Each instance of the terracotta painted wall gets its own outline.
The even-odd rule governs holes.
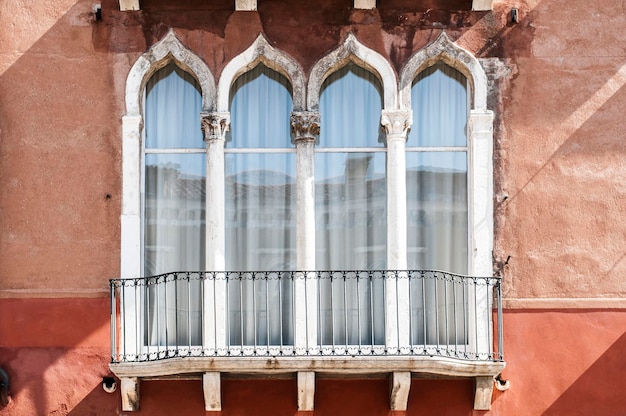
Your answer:
[[[86,415],[121,414],[119,392],[111,395],[102,392],[100,379],[108,373],[109,345],[107,281],[119,274],[119,226],[121,179],[121,131],[126,75],[137,58],[173,27],[181,41],[200,56],[217,78],[227,62],[249,46],[262,31],[274,46],[293,56],[306,71],[349,33],[390,60],[398,72],[409,56],[445,30],[451,38],[483,60],[493,85],[488,104],[496,113],[494,156],[496,200],[494,261],[499,265],[511,256],[504,270],[506,378],[511,379],[511,390],[495,394],[492,412],[472,412],[472,382],[467,380],[413,380],[408,414],[492,415],[626,415],[626,400],[621,392],[626,384],[626,279],[626,137],[626,62],[623,0],[548,0],[496,1],[494,12],[470,12],[468,0],[384,1],[376,11],[351,11],[349,0],[296,1],[259,0],[259,12],[232,12],[232,0],[203,1],[142,0],[142,12],[119,12],[117,0],[102,0],[103,20],[95,23],[90,0],[0,1],[0,364],[11,376],[13,401],[0,415]],[[223,386],[224,415],[295,415],[295,380],[225,380]],[[387,415],[387,380],[318,380],[315,415]],[[200,381],[144,381],[140,414],[203,414]],[[519,8],[520,23],[513,24],[508,20],[511,7]]]
[[[626,334],[626,310],[517,310],[504,313],[507,367],[503,375],[512,385],[506,392],[495,391],[491,412],[473,411],[473,380],[413,379],[407,411],[396,415],[436,414],[441,415],[618,415],[626,409],[626,398],[621,391],[626,382]],[[109,331],[108,302],[104,299],[80,300],[61,299],[51,300],[4,300],[0,301],[0,333],[5,334],[0,341],[0,362],[10,376],[12,401],[0,414],[5,415],[103,415],[122,414],[119,391],[108,395],[101,387],[102,377],[108,375]],[[295,379],[260,380],[225,378],[222,383],[223,416],[297,415]],[[317,416],[388,415],[388,379],[317,379],[316,384],[315,410],[312,414]],[[137,415],[191,415],[204,414],[202,382],[198,379],[182,381],[143,381],[141,385],[141,408]]]

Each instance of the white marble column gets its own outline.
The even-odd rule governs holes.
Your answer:
[[[392,352],[397,349],[404,350],[409,347],[409,320],[410,316],[409,303],[409,281],[406,273],[407,265],[407,239],[406,162],[405,149],[408,131],[412,122],[412,114],[410,110],[383,110],[381,119],[381,123],[386,133],[387,155],[387,269],[393,272],[388,273],[386,283],[386,347]]]
[[[207,153],[206,162],[206,270],[210,273],[204,287],[203,346],[209,352],[225,353],[227,335],[226,320],[227,307],[226,292],[226,283],[224,274],[225,266],[225,188],[224,151],[225,137],[230,125],[230,114],[226,112],[201,113],[201,119]]]
[[[471,248],[471,274],[475,276],[493,276],[492,260],[493,238],[493,126],[494,113],[489,110],[471,110],[468,122],[470,153],[469,193],[471,196],[470,227],[472,231]],[[476,353],[483,359],[487,357],[491,349],[492,341],[490,337],[492,324],[492,288],[488,290],[477,290],[474,295],[475,313],[475,331],[470,333],[477,337],[475,341],[470,338],[470,346],[477,349]]]
[[[320,132],[320,117],[318,112],[302,112],[291,113],[291,127],[295,137],[296,149],[296,170],[297,174],[296,191],[296,233],[297,271],[303,273],[297,273],[295,284],[295,347],[298,354],[317,348],[317,285],[315,273],[315,181],[314,172],[315,144]]]

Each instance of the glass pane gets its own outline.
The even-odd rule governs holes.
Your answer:
[[[145,120],[146,148],[205,148],[201,129],[200,116],[202,105],[201,89],[196,80],[189,74],[177,67],[174,63],[170,64],[156,72],[149,81],[146,88],[147,92],[145,113]]]
[[[320,147],[377,147],[384,146],[384,138],[380,126],[380,121],[382,106],[382,89],[377,78],[368,71],[355,64],[351,63],[331,75],[324,82],[320,98],[320,114],[321,120]]]
[[[441,270],[459,274],[466,274],[468,261],[468,209],[467,186],[467,154],[463,152],[409,152],[406,159],[407,167],[407,213],[408,235],[408,269],[428,269]]]
[[[316,178],[316,267],[320,270],[352,271],[357,270],[382,270],[386,268],[386,199],[385,152],[375,153],[318,153],[315,160]],[[375,345],[384,344],[384,281],[381,276],[371,279],[356,279],[354,274],[330,274],[319,281],[320,342],[324,345]]]
[[[226,154],[226,264],[227,270],[240,271],[260,271],[293,270],[295,266],[295,154]]]
[[[148,154],[146,157],[144,207],[144,274],[149,276],[174,271],[195,271],[204,270],[205,244],[205,181],[206,175],[204,154]]]
[[[419,74],[415,80],[411,93],[413,116],[413,124],[409,134],[407,146],[465,146],[467,142],[466,133],[466,126],[468,114],[467,83],[465,76],[458,71],[440,62]]]
[[[315,160],[316,178],[316,265],[319,270],[331,270],[384,269],[386,265],[386,198],[385,153],[318,153]]]
[[[231,124],[227,139],[227,147],[240,148],[279,148],[292,147],[290,135],[290,113],[293,107],[290,84],[284,76],[260,64],[237,79],[231,90]]]

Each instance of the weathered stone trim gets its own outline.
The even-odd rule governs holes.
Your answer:
[[[211,111],[215,100],[215,81],[211,72],[204,62],[195,54],[184,46],[175,35],[174,31],[170,29],[166,36],[154,45],[135,62],[128,75],[126,86],[126,105],[127,115],[141,115],[143,93],[146,83],[153,74],[173,60],[180,67],[195,77],[202,90],[202,105],[203,111]]]
[[[425,69],[433,65],[439,61],[442,61],[461,72],[469,80],[472,90],[472,109],[479,110],[486,110],[487,96],[487,78],[485,72],[477,59],[469,52],[453,43],[446,33],[442,32],[437,39],[422,49],[416,52],[407,62],[401,72],[400,79],[400,100],[401,108],[406,109],[411,109],[411,87],[416,76]]]
[[[291,82],[294,111],[304,110],[305,102],[306,82],[303,70],[296,61],[285,53],[271,46],[263,34],[259,34],[254,43],[246,50],[231,60],[223,70],[219,80],[217,91],[217,107],[218,111],[229,111],[230,88],[234,82],[238,77],[261,63],[285,76]]]
[[[317,62],[312,69],[309,78],[307,94],[307,109],[313,111],[318,111],[321,88],[325,79],[331,74],[344,66],[351,61],[368,70],[378,77],[382,84],[383,88],[383,108],[389,110],[397,108],[397,79],[394,71],[387,59],[377,52],[361,44],[351,32],[346,38],[342,45],[329,53]]]

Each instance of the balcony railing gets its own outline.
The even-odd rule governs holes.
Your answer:
[[[438,271],[384,271],[251,272],[180,272],[135,279],[114,279],[110,280],[112,363],[140,363],[174,358],[215,357],[382,356],[413,356],[444,357],[467,361],[503,361],[500,278],[494,277],[466,277]]]

